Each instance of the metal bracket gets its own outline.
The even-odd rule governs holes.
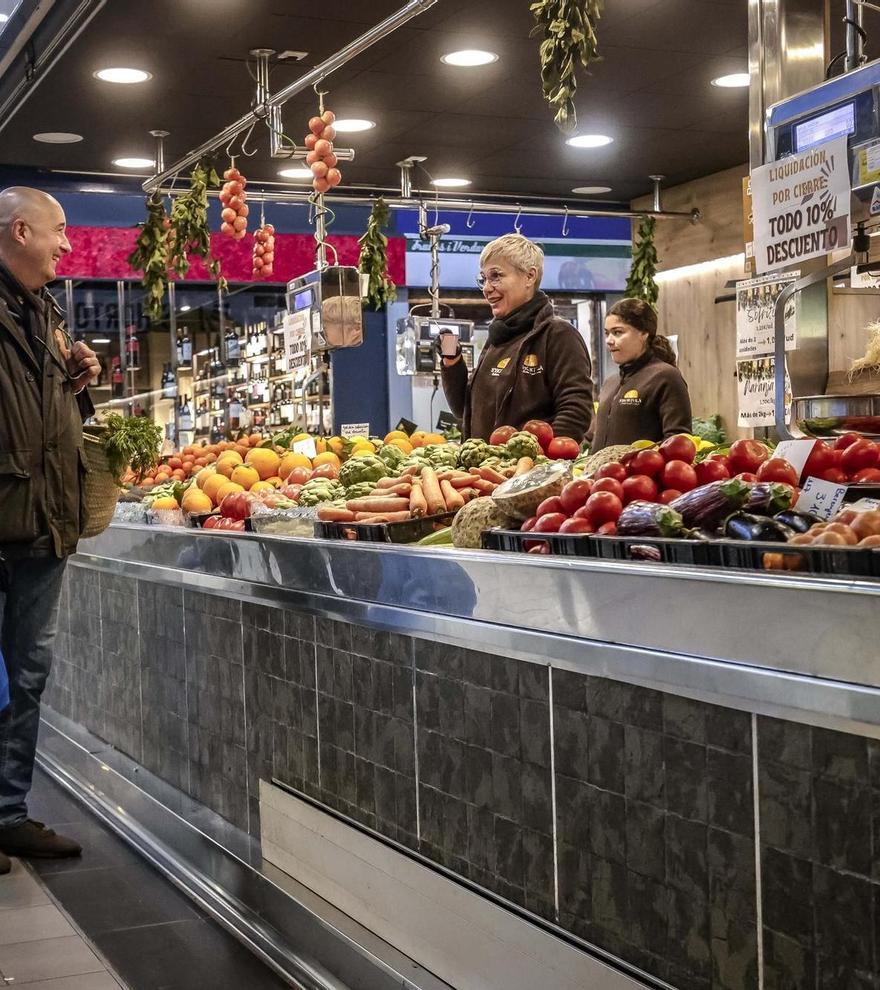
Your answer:
[[[653,194],[653,210],[658,213],[662,212],[661,201],[661,184],[666,175],[654,174],[649,176],[654,185]]]
[[[164,140],[171,134],[166,130],[152,130],[148,133],[154,138],[156,143],[155,160],[155,170],[157,174],[163,172],[165,167],[164,156]]]

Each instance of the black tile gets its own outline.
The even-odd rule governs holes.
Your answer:
[[[493,692],[491,703],[491,729],[492,739],[491,748],[503,756],[521,759],[520,699],[516,696],[500,692]]]
[[[565,843],[575,848],[586,850],[589,846],[590,824],[590,801],[594,789],[580,781],[557,775],[556,788],[557,829],[560,843]]]
[[[727,832],[709,827],[707,834],[708,868],[712,897],[722,897],[727,890],[738,890],[744,893],[743,903],[747,905],[747,912],[740,917],[750,921],[756,919],[756,903],[755,850],[753,838]]]
[[[392,712],[396,718],[411,722],[414,718],[413,679],[413,671],[411,667],[405,666],[391,665],[393,698]],[[380,661],[375,662],[381,665]]]
[[[798,990],[815,987],[815,960],[813,952],[795,939],[765,927],[764,932],[764,990]]]
[[[465,738],[468,743],[488,750],[492,744],[492,701],[493,693],[490,689],[470,684],[463,684],[464,696]],[[431,677],[417,672],[417,678]]]
[[[577,672],[554,668],[551,672],[553,691],[554,705],[587,713],[587,686],[593,681],[599,679],[589,678]]]
[[[588,768],[588,736],[589,716],[582,712],[572,708],[554,705],[554,744],[556,772],[580,779],[586,779]]]
[[[708,804],[707,785],[707,755],[705,747],[697,744],[664,737],[664,748],[666,779],[666,801],[668,810],[683,817],[704,822],[707,821]]]
[[[705,897],[709,891],[708,856],[708,829],[704,824],[686,820],[674,815],[668,815],[666,819],[666,874],[668,886],[699,897]]]
[[[759,771],[761,839],[767,844],[803,857],[813,856],[812,802],[811,777],[809,772],[780,764],[773,764],[762,760]]]
[[[663,738],[662,734],[628,725],[624,729],[625,769],[625,793],[628,798],[644,801],[659,807],[665,807],[665,768]]]
[[[241,614],[241,603],[238,599],[221,595],[208,594],[184,588],[183,597],[184,607],[189,611],[200,613],[213,617],[232,620],[240,624]]]
[[[334,649],[333,654],[334,678],[334,689],[335,697],[344,702],[352,703],[354,699],[353,676],[352,658],[349,653]]]
[[[286,609],[284,613],[284,635],[306,642],[315,642],[315,636],[314,617],[294,610]]]
[[[821,987],[845,987],[849,990],[877,990],[880,985],[880,975],[856,968],[850,959],[837,955],[827,955],[820,953],[818,957],[817,968],[817,985]]]
[[[549,686],[550,670],[549,666],[531,662],[523,661],[520,666],[519,677],[519,692],[522,698],[545,702],[549,701]]]
[[[754,805],[752,779],[753,769],[751,757],[709,748],[707,754],[708,788],[708,819],[710,824],[745,835],[754,835]]]
[[[866,935],[874,905],[875,888],[870,881],[816,865],[813,874],[815,902],[816,951],[829,957],[846,960],[854,967],[860,969],[872,969],[874,964],[874,940]]]
[[[527,763],[521,766],[522,794],[522,823],[530,828],[549,833],[552,827],[552,809],[551,778],[550,769]]]
[[[708,706],[703,703],[675,695],[664,694],[662,700],[664,726],[663,730],[665,734],[701,744],[707,742],[706,719]]]
[[[587,849],[560,842],[558,848],[558,880],[560,909],[564,916],[571,916],[571,920],[563,922],[569,930],[577,931],[576,920],[586,921],[591,917],[593,896],[592,889],[596,881],[591,875],[591,859]],[[622,895],[621,910],[625,910],[625,888]],[[622,874],[624,868],[616,867]]]
[[[666,874],[666,814],[652,806],[631,801],[626,801],[626,864],[629,870],[664,882]]]
[[[623,794],[625,787],[625,749],[623,724],[594,716],[589,719],[588,729],[587,764],[587,780],[600,788]]]
[[[532,895],[549,908],[552,919],[554,892],[554,869],[553,842],[550,835],[525,828],[522,832],[523,870],[524,885],[527,896]]]
[[[333,696],[335,692],[335,674],[332,648],[318,643],[316,647],[316,668],[317,688],[320,693],[329,696]]]
[[[372,660],[373,706],[376,711],[388,715],[392,714],[395,708],[395,695],[394,668],[392,664],[386,661]],[[439,721],[439,698],[437,704],[437,717]]]
[[[375,709],[373,682],[373,661],[352,654],[352,676],[354,705],[362,709]]]
[[[754,990],[758,985],[757,932],[754,925],[740,922],[730,918],[723,918],[723,924],[717,932],[713,930],[711,944],[712,966],[712,990]]]
[[[491,756],[492,776],[492,808],[496,813],[514,821],[520,821],[522,816],[522,765],[520,761],[493,752]]]
[[[464,665],[465,650],[442,643],[416,639],[413,650],[416,670],[432,673],[454,679],[461,679]]]
[[[623,864],[626,860],[626,802],[622,796],[588,786],[586,791],[589,813],[589,839],[591,852],[602,859]]]
[[[874,739],[867,739],[869,758],[869,777],[870,785],[876,789],[880,789],[880,740]]]
[[[244,601],[242,605],[242,623],[247,625],[281,634],[285,633],[285,614],[282,609],[258,603]]]
[[[592,855],[589,860],[590,888],[590,915],[593,923],[614,934],[621,935],[630,929],[632,920],[628,910],[628,895],[627,872],[622,864],[608,861]]]
[[[523,846],[522,828],[517,824],[499,816],[495,816],[494,825],[494,839],[495,857],[494,872],[515,886],[522,886],[524,873]],[[467,828],[465,822],[464,839],[467,843]]]
[[[520,703],[520,744],[523,760],[549,769],[551,748],[549,710],[549,705],[541,701],[522,699]]]
[[[671,888],[667,892],[668,941],[666,955],[683,968],[685,973],[700,979],[709,979],[711,974],[711,962],[709,908],[707,900]]]
[[[465,652],[461,677],[467,682],[510,694],[517,695],[519,691],[519,669],[521,662],[514,659],[476,651],[470,650]]]
[[[639,948],[660,956],[665,957],[668,950],[668,906],[669,894],[663,885],[647,877],[628,871],[626,877],[627,889],[628,925],[626,937]]]
[[[855,787],[841,782],[837,779],[819,778],[813,783],[814,813],[815,856],[818,862],[826,866],[835,867],[870,876],[873,862],[872,849],[872,798],[870,790],[865,787]]]
[[[758,716],[758,730],[759,758],[762,766],[766,760],[801,769],[812,770],[812,734],[809,726],[798,723],[761,716]]]
[[[817,727],[812,727],[812,750],[814,771],[820,775],[832,777],[855,784],[864,785],[868,777],[868,739],[864,737]]]
[[[706,736],[708,745],[734,752],[751,754],[752,746],[751,716],[749,713],[712,705],[706,705]]]
[[[762,851],[762,874],[763,916],[765,925],[800,942],[804,947],[813,950],[813,868],[812,863],[766,847]]]

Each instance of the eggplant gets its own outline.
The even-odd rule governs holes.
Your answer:
[[[779,512],[787,510],[791,505],[793,494],[791,487],[785,484],[768,482],[758,482],[752,484],[748,498],[743,507],[744,512],[765,516],[774,516]]]
[[[663,557],[660,550],[657,546],[634,544],[628,547],[628,555],[630,560],[638,561],[661,562]]]
[[[786,543],[791,536],[795,535],[795,531],[789,527],[774,519],[744,512],[737,512],[728,517],[724,525],[724,535],[728,538],[753,542],[773,542]]]
[[[625,507],[617,522],[617,533],[621,536],[679,537],[684,535],[684,528],[681,514],[670,506],[642,501],[634,501]]]
[[[773,518],[800,534],[808,532],[813,525],[821,522],[820,518],[812,514],[794,509],[788,509],[778,513],[777,512]]]
[[[742,508],[750,494],[750,485],[735,478],[710,483],[694,489],[681,495],[671,503],[670,507],[681,515],[685,527],[689,529],[702,529],[710,532],[717,529],[726,517]]]

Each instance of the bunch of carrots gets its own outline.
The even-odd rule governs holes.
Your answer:
[[[502,473],[488,467],[472,468],[468,471],[458,470],[438,471],[428,466],[420,468],[409,467],[398,477],[380,479],[375,488],[368,496],[347,501],[345,507],[323,506],[318,509],[318,518],[323,521],[354,523],[389,523],[406,521],[417,518],[454,513],[472,499],[492,494],[507,477],[524,473],[534,466],[532,459],[527,457],[520,459],[515,468]]]

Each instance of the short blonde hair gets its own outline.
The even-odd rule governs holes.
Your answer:
[[[501,236],[487,244],[482,251],[480,257],[480,269],[484,268],[490,258],[500,257],[522,271],[527,271],[534,266],[537,272],[536,283],[536,289],[540,286],[543,277],[544,261],[544,253],[539,246],[522,235],[513,233]]]

